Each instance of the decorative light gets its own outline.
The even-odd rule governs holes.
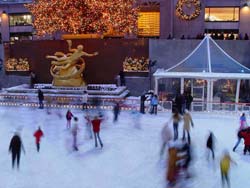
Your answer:
[[[52,34],[58,31],[62,31],[75,34],[94,33],[112,33],[122,34],[128,31],[132,31],[133,33],[137,33],[137,29],[138,7],[136,7],[136,0],[80,0],[82,1],[76,0],[37,0],[32,3],[25,5],[26,9],[27,7],[34,17],[34,22],[33,24],[36,30],[38,35]]]

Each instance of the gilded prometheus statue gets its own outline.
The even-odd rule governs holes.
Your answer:
[[[78,45],[76,49],[72,49],[72,42],[71,40],[67,40],[68,45],[69,53],[65,54],[62,52],[56,52],[53,56],[47,55],[46,58],[52,59],[51,64],[50,72],[53,77],[53,80],[52,85],[55,86],[63,86],[74,87],[78,87],[86,85],[85,81],[83,79],[82,74],[85,68],[85,62],[83,58],[81,57],[86,56],[90,57],[98,55],[98,51],[92,54],[87,53],[83,51],[83,45]]]

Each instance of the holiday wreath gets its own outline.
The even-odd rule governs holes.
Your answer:
[[[190,20],[194,19],[200,15],[201,11],[201,4],[200,0],[179,0],[176,5],[176,15],[182,19],[185,20]],[[183,7],[184,5],[189,8],[191,8],[193,5],[195,9],[193,13],[192,14],[188,14],[184,12]]]

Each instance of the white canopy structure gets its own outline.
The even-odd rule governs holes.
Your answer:
[[[250,80],[250,69],[249,69],[238,62],[226,53],[208,34],[205,37],[193,51],[184,59],[180,62],[174,66],[166,70],[162,69],[157,69],[153,75],[155,79],[155,93],[158,93],[158,80],[164,78],[181,78],[181,94],[184,90],[184,78],[202,79],[207,81],[207,102],[213,102],[213,81],[220,79],[233,79],[237,80],[237,84],[235,102],[238,103],[239,101],[240,84],[241,80]]]

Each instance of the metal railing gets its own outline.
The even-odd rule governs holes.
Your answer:
[[[209,102],[209,103],[202,101],[194,101],[191,105],[191,111],[228,111],[226,112],[250,111],[250,103],[237,103],[227,102],[223,103],[217,102]],[[119,101],[122,110],[140,110],[141,103],[140,98],[130,99],[96,98],[88,98],[88,104],[89,108],[96,108],[98,107],[104,109],[113,109],[114,104]],[[45,94],[45,98],[44,102],[45,106],[55,108],[81,108],[82,104],[82,96],[46,96]],[[38,103],[38,99],[36,94],[30,95],[31,96],[25,95],[14,95],[10,96],[5,94],[0,94],[0,106],[18,106],[37,107]],[[171,111],[177,107],[172,101],[159,101],[158,108],[158,112],[167,112]],[[144,101],[146,112],[150,110],[150,101]]]

